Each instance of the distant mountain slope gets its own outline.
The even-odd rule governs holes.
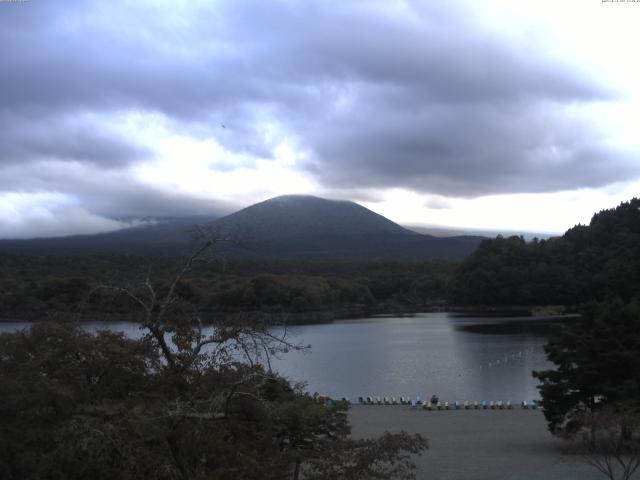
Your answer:
[[[274,198],[251,206],[218,220],[212,224],[212,228],[221,235],[239,239],[245,248],[234,252],[248,256],[263,256],[280,258],[341,259],[397,259],[460,258],[472,252],[480,242],[481,237],[465,237],[437,238],[427,235],[422,235],[402,227],[386,218],[353,202],[329,200],[310,196],[289,195]]]
[[[477,237],[496,238],[499,234],[504,237],[521,236],[528,241],[532,240],[536,238],[545,240],[559,235],[556,233],[507,230],[474,229],[470,228],[439,226],[404,225],[404,227],[418,233],[438,237],[472,236]]]
[[[156,224],[96,235],[71,236],[66,238],[0,241],[0,252],[39,254],[58,253],[73,254],[118,252],[116,253],[179,254],[188,251],[193,244],[186,230],[195,224],[205,224],[214,234],[235,241],[218,247],[218,252],[231,256],[246,258],[297,259],[330,259],[371,260],[447,258],[452,259],[464,257],[473,251],[481,241],[481,237],[466,236],[445,238],[438,238],[413,232],[353,202],[330,200],[309,196],[290,195],[278,197],[253,205],[220,219],[197,217],[174,219],[163,219]]]
[[[241,232],[248,237],[252,237],[265,241],[304,236],[308,237],[317,236],[328,237],[336,235],[346,237],[374,234],[413,235],[417,234],[364,207],[353,202],[325,199],[312,196],[298,195],[287,195],[277,197],[255,204],[217,220],[212,224],[217,229],[233,232]]]
[[[452,287],[451,303],[475,305],[531,305],[576,304],[613,297],[618,297],[626,301],[640,294],[640,199],[635,198],[614,208],[596,213],[588,226],[578,225],[570,229],[561,237],[527,243],[518,237],[500,238],[483,241],[477,250],[465,260],[456,273]]]
[[[116,231],[90,235],[75,235],[64,237],[31,239],[27,240],[0,240],[0,252],[34,254],[62,253],[67,254],[108,253],[115,252],[121,253],[152,254],[170,254],[186,252],[191,248],[192,243],[189,231],[194,225],[199,224],[211,223],[217,217],[205,216],[191,216],[187,217],[150,218],[148,224]]]

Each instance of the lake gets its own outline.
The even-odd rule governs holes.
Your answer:
[[[310,344],[311,348],[305,352],[293,351],[272,362],[274,369],[294,381],[306,380],[309,391],[339,397],[355,399],[359,396],[420,396],[424,398],[436,393],[442,401],[497,400],[516,402],[540,398],[536,388],[537,381],[531,375],[531,371],[550,368],[543,349],[546,342],[550,324],[571,319],[524,317],[462,317],[445,313],[427,313],[401,317],[390,316],[336,321],[331,323],[288,327],[289,340],[301,344]],[[107,328],[116,331],[123,331],[133,338],[140,335],[139,325],[129,322],[90,322],[83,325],[89,332]],[[10,331],[28,326],[25,322],[0,323],[0,331]]]

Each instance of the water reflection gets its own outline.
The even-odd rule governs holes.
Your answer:
[[[506,335],[535,335],[547,338],[554,328],[577,321],[581,317],[577,315],[554,316],[544,317],[477,317],[449,315],[456,329],[467,332],[481,334]]]
[[[356,398],[361,395],[420,395],[424,398],[434,393],[444,400],[509,400],[513,402],[538,398],[535,379],[531,375],[531,371],[549,368],[543,349],[549,327],[548,320],[531,318],[458,318],[441,312],[396,318],[391,317],[341,321],[326,325],[297,326],[293,331],[305,343],[312,344],[312,352],[305,355],[295,352],[275,363],[277,370],[292,379],[306,379],[310,390],[337,396]]]
[[[311,392],[317,391],[336,397],[346,396],[356,398],[361,395],[412,396],[420,395],[424,398],[435,393],[443,400],[508,400],[513,402],[537,398],[536,381],[531,375],[531,371],[549,368],[543,349],[550,326],[570,319],[459,317],[442,313],[431,313],[407,317],[383,317],[337,321],[333,323],[290,327],[288,333],[295,343],[312,345],[310,351],[300,352],[293,351],[272,361],[273,368],[294,381],[306,381]],[[123,332],[133,338],[140,338],[143,333],[137,324],[129,322],[90,322],[82,325],[89,332],[107,329]],[[0,323],[0,331],[14,331],[28,326],[25,322]]]

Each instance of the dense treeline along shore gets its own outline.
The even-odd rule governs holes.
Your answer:
[[[348,262],[238,261],[214,260],[198,265],[180,282],[179,293],[202,312],[203,317],[242,312],[246,314],[267,314],[291,323],[304,323],[328,321],[337,318],[386,313],[398,314],[442,309],[457,263],[452,261],[392,262]],[[52,311],[81,314],[85,320],[126,318],[131,310],[131,300],[124,297],[115,298],[98,287],[105,285],[125,285],[142,281],[148,273],[157,281],[167,285],[181,259],[171,256],[110,255],[92,255],[70,258],[66,256],[31,256],[4,254],[0,256],[0,267],[4,277],[0,281],[0,320],[42,320]]]
[[[545,240],[526,242],[520,237],[498,238],[484,241],[458,268],[452,281],[448,299],[450,303],[462,305],[577,305],[590,301],[600,301],[614,296],[628,302],[640,289],[640,198],[620,204],[616,209],[604,210],[594,215],[589,225],[578,225],[570,229],[562,236]]]

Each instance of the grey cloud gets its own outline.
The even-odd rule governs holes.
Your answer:
[[[124,212],[131,216],[137,217],[156,216],[223,215],[237,209],[238,205],[180,192],[173,192],[169,190],[140,184],[136,182],[129,182],[128,184],[112,185],[97,192],[79,189],[82,193],[82,198],[92,211],[111,216],[117,216]]]
[[[435,196],[431,196],[425,201],[424,205],[426,208],[433,209],[451,209],[451,201],[445,197]]]
[[[471,196],[495,193],[538,192],[599,186],[640,174],[640,170],[629,154],[610,147],[595,125],[576,122],[562,112],[572,104],[613,99],[615,93],[570,67],[544,57],[526,45],[510,46],[441,9],[422,8],[419,18],[386,17],[347,6],[324,8],[316,2],[305,12],[294,8],[244,2],[229,15],[243,27],[230,30],[251,31],[261,46],[252,45],[248,50],[264,54],[266,64],[256,59],[252,74],[273,92],[270,101],[276,105],[274,118],[293,132],[311,153],[311,159],[304,167],[328,188],[343,190],[358,188],[401,187],[446,195]]]
[[[398,186],[422,192],[461,196],[514,192],[537,192],[602,185],[640,173],[627,154],[610,148],[594,125],[572,121],[562,113],[567,105],[609,100],[616,94],[573,68],[540,54],[534,45],[513,44],[466,19],[463,4],[406,1],[402,10],[393,2],[266,2],[259,0],[225,0],[179,4],[148,2],[26,2],[20,7],[0,10],[0,41],[3,46],[0,97],[0,163],[40,164],[44,156],[94,165],[90,178],[74,181],[40,174],[27,187],[60,191],[78,196],[91,209],[129,214],[166,208],[173,212],[212,207],[206,200],[140,186],[99,188],[109,168],[121,168],[150,155],[144,147],[111,131],[101,132],[60,121],[89,112],[99,117],[129,110],[161,113],[185,134],[206,138],[214,137],[230,150],[269,159],[275,140],[264,134],[264,124],[275,125],[281,134],[309,153],[309,161],[300,166],[330,191],[354,191]],[[29,125],[10,124],[11,118],[33,122]],[[215,165],[211,168],[233,169],[233,165]]]
[[[39,237],[54,237],[78,234],[93,234],[119,230],[142,224],[138,222],[128,222],[102,217],[92,213],[81,207],[75,206],[53,206],[49,205],[43,207],[36,212],[28,212],[17,218],[6,218],[0,217],[0,230],[2,239],[15,239]]]
[[[365,115],[365,119],[355,119],[349,115],[334,122],[332,134],[316,139],[317,159],[308,167],[327,183],[339,186],[358,184],[369,188],[393,185],[406,187],[419,191],[458,196],[472,196],[498,193],[555,191],[580,187],[596,187],[638,175],[638,166],[630,153],[612,150],[594,130],[567,120],[557,107],[544,107],[541,111],[533,106],[500,108],[490,105],[473,105],[454,109],[449,105],[434,106],[423,111],[402,112],[383,118],[373,115]],[[347,128],[353,121],[358,122],[357,129]]]
[[[94,119],[88,118],[79,112],[72,116],[62,114],[46,116],[41,113],[29,111],[18,114],[0,113],[0,164],[35,162],[48,159],[89,163],[102,166],[104,168],[114,168],[140,161],[150,157],[152,153],[148,148],[109,130],[108,126]]]
[[[287,2],[223,1],[186,12],[185,25],[171,27],[172,8],[143,2],[132,14],[158,16],[168,20],[149,26],[148,18],[128,18],[129,26],[113,26],[109,17],[95,19],[98,2],[84,2],[80,5],[50,1],[49,16],[41,16],[40,34],[17,35],[15,29],[7,29],[1,37],[6,48],[0,100],[5,105],[20,105],[31,102],[39,105],[111,107],[122,106],[155,109],[174,115],[198,116],[220,109],[242,117],[251,115],[251,107],[268,105],[290,107],[310,102],[322,104],[327,100],[325,86],[353,83],[390,87],[411,95],[406,99],[413,104],[417,92],[423,100],[436,99],[454,102],[497,100],[502,101],[538,96],[566,99],[591,98],[607,94],[601,88],[519,45],[519,50],[464,23],[453,12],[443,12],[443,7],[423,7],[420,16],[394,14],[368,2],[291,4]],[[16,23],[30,18],[32,8],[45,8],[31,5],[21,10],[21,18],[4,17],[5,23]],[[131,10],[131,4],[113,4],[113,9]],[[165,36],[172,37],[179,45],[167,46]]]
[[[90,165],[73,163],[43,161],[27,165],[10,165],[0,169],[0,191],[8,191],[36,195],[47,191],[65,195],[79,201],[84,209],[102,217],[111,218],[125,216],[142,217],[153,216],[222,215],[237,209],[238,205],[227,202],[157,187],[138,181],[125,170],[107,170],[97,169]]]

